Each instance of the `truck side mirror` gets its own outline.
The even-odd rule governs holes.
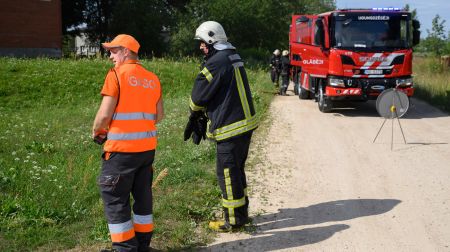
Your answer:
[[[413,42],[412,40],[413,46],[414,46],[418,44],[419,44],[420,40],[420,36],[421,32],[418,30],[413,30]]]
[[[413,42],[412,40],[413,46],[414,46],[418,44],[419,44],[420,40],[420,34],[421,34],[419,30],[420,26],[420,22],[418,20],[414,20],[412,21],[413,31]]]
[[[314,37],[314,41],[316,45],[320,45],[323,48],[325,48],[325,38],[324,29],[322,21],[322,19],[317,19],[315,23],[316,28],[315,31]]]
[[[412,23],[414,31],[415,30],[419,30],[420,28],[420,22],[417,20],[413,20]]]

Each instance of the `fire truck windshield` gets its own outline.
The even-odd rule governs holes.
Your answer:
[[[360,51],[387,50],[395,50],[409,48],[411,44],[409,24],[410,19],[408,14],[400,13],[384,13],[380,12],[374,13],[361,13],[338,13],[332,18],[331,42],[331,46],[337,48],[348,49]]]

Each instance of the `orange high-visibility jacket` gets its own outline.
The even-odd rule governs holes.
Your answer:
[[[103,90],[114,89],[113,85],[117,86],[117,77],[119,81],[118,103],[111,121],[107,135],[107,140],[104,146],[104,151],[109,152],[141,152],[155,149],[157,145],[157,133],[156,124],[157,104],[161,96],[161,88],[159,79],[155,74],[145,69],[136,60],[129,60],[117,68],[111,69],[106,78],[104,87],[102,91],[102,95],[111,95]]]

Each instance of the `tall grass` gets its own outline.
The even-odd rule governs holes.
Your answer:
[[[438,58],[430,57],[415,57],[413,64],[414,79],[416,88],[415,95],[420,98],[429,102],[439,108],[446,111],[450,112],[450,67],[444,65],[440,63]]]
[[[91,125],[101,99],[99,94],[105,75],[111,64],[105,60],[65,60],[0,58],[0,147],[0,251],[52,251],[78,247],[85,248],[107,246],[110,241],[96,182],[100,167],[101,148],[90,140]],[[207,242],[210,236],[205,227],[207,222],[220,207],[219,203],[220,195],[215,176],[215,147],[213,143],[203,142],[198,146],[182,140],[182,134],[188,115],[188,100],[193,80],[198,72],[199,62],[189,59],[178,61],[156,59],[152,61],[143,61],[144,66],[157,74],[162,84],[166,117],[159,126],[159,143],[155,162],[156,174],[166,167],[170,173],[154,191],[154,204],[155,234],[152,245],[161,249],[174,249],[187,248]],[[254,99],[259,116],[263,115],[271,99],[271,94],[263,90],[272,90],[269,79],[263,70],[249,70],[249,78],[252,85]]]

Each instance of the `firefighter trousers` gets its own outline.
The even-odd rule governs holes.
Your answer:
[[[280,73],[276,68],[272,68],[271,71],[271,79],[274,85],[274,86],[278,87],[279,83],[279,79]]]
[[[282,84],[280,88],[280,95],[286,95],[287,90],[289,83],[289,75],[286,74],[282,74],[281,76],[282,80]]]
[[[249,132],[244,134],[222,142],[217,142],[217,165],[216,169],[218,182],[222,193],[222,204],[224,213],[225,221],[234,226],[241,226],[248,222],[248,210],[249,202],[247,192],[247,184],[245,170],[244,170],[250,144],[252,132]]]
[[[111,237],[113,248],[121,252],[149,251],[149,247],[153,230],[152,199],[152,190],[151,185],[153,177],[152,165],[155,154],[155,150],[136,153],[104,153],[102,157],[103,158],[101,175],[98,178],[98,183],[104,205],[104,209]],[[134,200],[132,217],[130,202],[130,193]]]

